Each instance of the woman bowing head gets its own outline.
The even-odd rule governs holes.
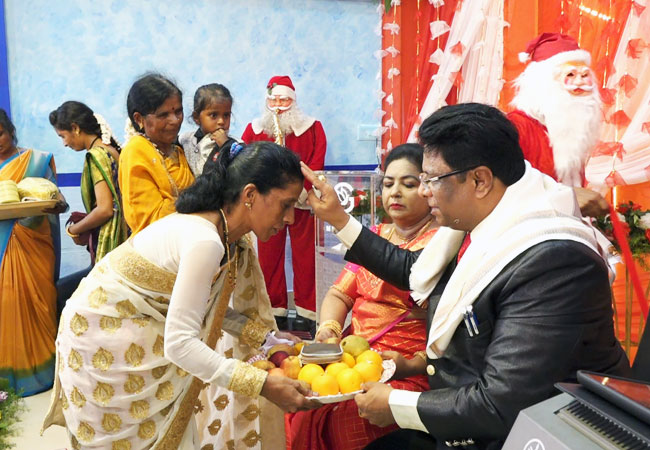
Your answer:
[[[259,142],[249,146],[234,145],[220,154],[216,170],[201,176],[179,196],[176,206],[177,211],[151,224],[99,262],[66,304],[57,341],[58,373],[52,407],[45,424],[52,423],[59,403],[74,445],[78,442],[89,448],[195,448],[198,438],[193,411],[205,382],[233,393],[238,402],[251,402],[255,408],[264,408],[258,397],[264,397],[287,412],[316,407],[304,396],[311,393],[294,380],[272,375],[242,361],[246,355],[266,343],[277,340],[271,306],[265,291],[263,277],[250,242],[244,235],[252,231],[263,240],[293,221],[293,206],[301,192],[303,180],[298,159],[293,152],[269,142]],[[237,342],[228,352],[217,346],[224,331],[235,337]],[[236,419],[220,411],[221,422]],[[228,307],[232,295],[233,308]]]

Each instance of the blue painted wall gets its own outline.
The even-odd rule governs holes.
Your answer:
[[[10,116],[10,102],[9,95],[7,62],[5,29],[4,10],[4,0],[0,0],[0,108],[4,109]]]
[[[64,149],[48,122],[47,114],[65,100],[74,99],[83,101],[105,117],[121,140],[126,116],[125,100],[128,89],[137,76],[148,70],[159,70],[175,79],[184,93],[186,117],[190,116],[193,93],[198,86],[210,82],[222,82],[233,92],[235,121],[230,133],[239,137],[248,122],[259,114],[263,106],[264,86],[272,74],[290,74],[296,87],[298,103],[304,111],[322,121],[329,140],[326,164],[374,164],[376,160],[373,141],[357,141],[357,125],[378,123],[374,115],[379,105],[377,98],[379,62],[372,55],[380,46],[380,39],[374,32],[380,18],[374,1],[330,0],[190,0],[178,2],[110,0],[95,2],[76,0],[53,2],[49,0],[5,0],[9,79],[13,116],[21,145],[53,151],[60,172],[80,172],[83,156]],[[182,131],[196,128],[187,119]]]
[[[380,20],[375,0],[214,0],[154,1],[103,0],[95,2],[83,0],[4,0],[11,105],[20,145],[54,152],[59,173],[79,173],[83,163],[83,155],[64,148],[48,122],[48,113],[67,99],[81,100],[106,117],[121,142],[126,114],[126,95],[135,77],[149,70],[158,70],[175,79],[184,93],[186,117],[190,116],[194,91],[200,85],[211,82],[222,82],[232,91],[235,101],[231,135],[240,136],[248,122],[262,111],[266,82],[274,74],[289,74],[296,85],[298,103],[304,111],[322,121],[329,141],[326,165],[376,165],[375,142],[357,140],[357,125],[378,123],[374,112],[380,107],[377,96],[379,63],[372,54],[381,46],[380,38],[374,32]],[[63,235],[61,275],[65,275],[88,265],[87,252]],[[73,210],[83,210],[77,186],[62,189]],[[195,125],[186,120],[182,131],[194,129]],[[68,178],[68,184],[77,184],[73,176]]]

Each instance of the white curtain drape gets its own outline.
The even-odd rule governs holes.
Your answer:
[[[460,10],[455,15],[449,31],[450,32],[438,72],[433,76],[434,81],[420,111],[419,118],[409,133],[408,142],[415,142],[418,124],[435,111],[446,104],[445,100],[452,88],[459,70],[463,79],[458,98],[459,102],[478,102],[496,105],[503,83],[502,77],[503,67],[503,28],[505,24],[503,12],[504,0],[475,0],[463,2]]]
[[[631,121],[627,127],[608,123],[602,128],[601,141],[605,144],[596,148],[586,168],[586,178],[592,186],[612,186],[616,184],[635,184],[650,180],[650,3],[645,1],[646,8],[639,14],[632,8],[621,37],[614,61],[615,73],[609,78],[606,87],[617,91],[614,105],[604,113],[608,121],[616,113],[620,118],[622,110]],[[632,88],[635,79],[638,83]]]

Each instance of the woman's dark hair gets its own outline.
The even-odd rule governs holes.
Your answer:
[[[519,145],[519,136],[515,127],[500,110],[492,106],[476,103],[463,103],[442,107],[425,119],[419,129],[419,138],[425,149],[425,153],[431,153],[441,156],[451,170],[460,170],[472,167],[485,166],[491,170],[494,176],[508,186],[516,182],[523,176],[525,169],[523,153]]]
[[[406,159],[416,167],[421,173],[422,168],[424,148],[420,144],[410,143],[402,144],[392,149],[384,161],[383,170],[385,172],[388,166],[394,161],[402,159]]]
[[[72,124],[76,124],[82,132],[91,135],[95,135],[101,138],[102,133],[100,125],[95,117],[92,109],[83,103],[76,101],[67,101],[49,114],[49,123],[57,130],[72,131]],[[120,148],[116,140],[111,135],[111,145],[120,151]]]
[[[199,176],[191,186],[182,191],[176,203],[176,211],[186,214],[207,211],[214,211],[234,204],[239,197],[242,190],[247,184],[252,183],[262,195],[275,188],[284,188],[289,184],[295,182],[303,183],[304,178],[301,171],[299,158],[294,152],[271,142],[259,141],[248,145],[233,144],[233,149],[225,149],[221,151],[214,169],[208,173]],[[237,152],[238,145],[242,148]]]
[[[7,132],[11,135],[14,145],[17,144],[16,129],[8,115],[4,109],[0,108],[0,124],[3,128],[5,132]]]
[[[197,115],[211,104],[224,101],[228,101],[232,104],[234,102],[230,92],[225,86],[217,83],[212,83],[199,87],[194,94],[193,111],[193,115]]]
[[[134,113],[137,112],[144,116],[153,113],[158,108],[170,97],[175,95],[178,96],[182,104],[182,92],[172,81],[160,74],[156,73],[147,73],[134,82],[129,91],[127,98],[127,110],[128,116],[137,132],[144,132],[139,127],[134,118]]]

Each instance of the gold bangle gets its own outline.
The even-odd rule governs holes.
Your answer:
[[[419,357],[423,359],[426,363],[427,359],[426,352],[424,351],[416,351],[415,353],[414,351],[413,357]]]
[[[73,224],[70,224],[65,227],[66,234],[72,238],[77,238],[81,235],[77,234],[74,234],[69,231],[69,227]]]
[[[337,321],[333,319],[330,319],[325,321],[321,323],[318,329],[318,331],[320,331],[324,329],[328,329],[334,332],[336,336],[337,337],[341,337],[342,333],[342,329],[341,324]]]

